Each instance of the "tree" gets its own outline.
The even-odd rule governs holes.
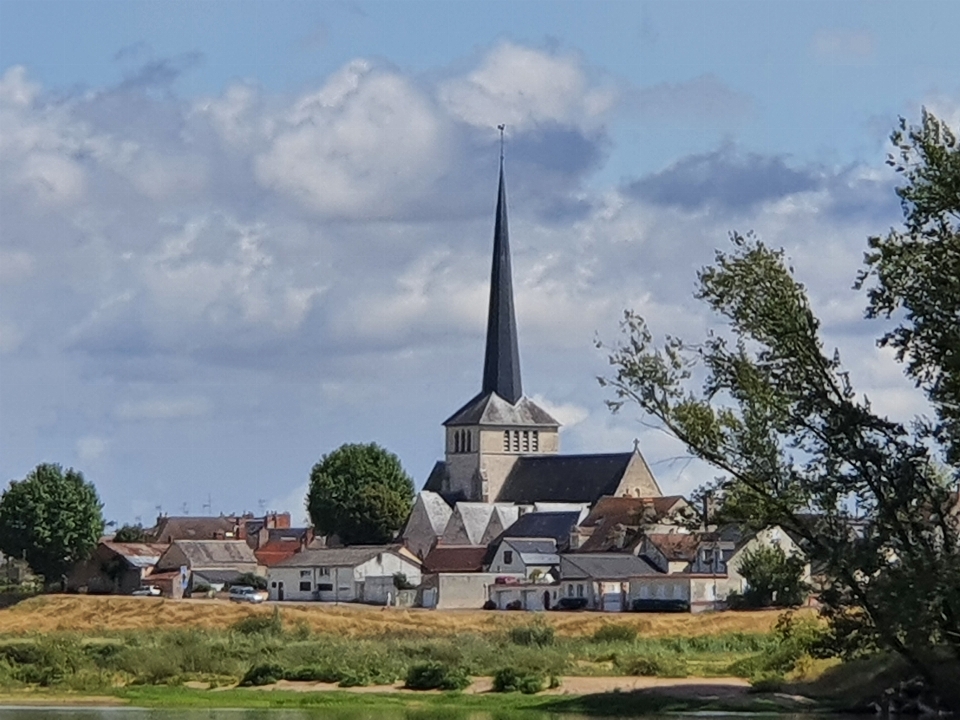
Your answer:
[[[727,329],[710,333],[701,343],[692,345],[671,337],[657,346],[643,319],[627,311],[623,323],[624,338],[610,352],[613,374],[600,382],[613,391],[612,410],[632,401],[685,444],[690,453],[720,469],[724,475],[713,488],[736,513],[758,525],[778,524],[802,538],[809,561],[823,568],[829,583],[820,596],[833,627],[856,632],[864,643],[893,649],[958,708],[960,694],[949,676],[960,662],[960,528],[954,509],[958,476],[955,454],[948,454],[948,473],[938,463],[938,450],[954,448],[949,431],[908,428],[873,413],[868,399],[857,395],[837,352],[827,356],[803,286],[795,280],[780,251],[771,250],[753,237],[734,234],[732,252],[717,251],[715,264],[700,271],[697,295],[725,324]],[[930,394],[943,411],[951,411],[950,379],[956,378],[956,317],[941,309],[958,306],[956,276],[938,278],[940,298],[935,310],[917,301],[922,279],[913,277],[910,261],[897,269],[873,240],[875,254],[866,258],[899,303],[913,302],[901,324],[904,356],[921,359],[915,376],[929,382],[928,390],[948,389],[947,395]],[[950,135],[935,133],[925,113],[925,128],[900,137],[915,149],[916,162],[899,194],[907,200],[907,234],[917,219],[909,208],[939,208],[940,217],[957,216],[958,165],[939,160],[956,150]],[[956,232],[939,224],[940,230],[926,226],[926,245],[911,248],[932,271],[941,250],[955,251]],[[872,314],[884,308],[871,294]]]
[[[143,543],[148,541],[147,534],[140,523],[133,525],[124,525],[118,529],[114,536],[113,541],[120,543]]]
[[[795,554],[787,555],[780,545],[769,546],[761,545],[753,549],[746,550],[737,570],[746,581],[747,587],[740,599],[745,607],[757,608],[774,606],[783,607],[792,607],[802,604],[808,589],[802,579],[805,567],[805,559]]]
[[[58,581],[75,563],[86,559],[99,542],[105,526],[102,514],[102,505],[93,484],[85,481],[81,473],[71,468],[64,471],[58,464],[40,464],[22,480],[12,482],[0,498],[0,551],[9,556],[25,558],[33,570],[43,575],[48,583]]]
[[[344,544],[377,544],[391,541],[409,516],[413,500],[413,483],[396,456],[374,443],[366,444],[346,444],[325,456],[312,468],[307,504],[311,519],[318,532],[325,535],[336,534]]]

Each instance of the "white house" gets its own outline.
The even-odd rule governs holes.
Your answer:
[[[268,569],[267,576],[270,600],[346,602],[356,601],[385,605],[396,593],[393,579],[396,574],[402,573],[411,585],[416,586],[421,583],[421,564],[395,544],[379,546],[357,546],[341,548],[327,548],[307,549]]]
[[[544,539],[504,538],[499,545],[488,569],[492,573],[500,573],[515,574],[527,578],[537,578],[546,576],[555,571],[560,561],[556,541],[552,538]]]
[[[559,605],[563,606],[564,600],[585,602],[585,608],[616,612],[628,610],[628,596],[631,582],[641,577],[661,575],[660,571],[645,559],[628,553],[570,553],[561,556]]]

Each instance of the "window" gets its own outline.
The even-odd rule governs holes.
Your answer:
[[[530,435],[529,431],[522,431],[522,448],[524,452],[530,452]]]
[[[505,550],[503,555],[504,563],[509,565],[513,563],[513,551],[509,550]]]
[[[454,435],[454,453],[460,453],[460,432],[455,430]]]
[[[271,583],[271,587],[274,588],[278,587],[276,581],[275,581]]]
[[[307,580],[308,581],[301,581],[299,584],[299,588],[301,592],[310,592],[312,589],[312,585],[311,581]]]
[[[330,577],[330,567],[317,567],[317,575],[320,577]]]
[[[464,431],[465,435],[466,447],[466,452],[472,452],[472,434],[468,431]]]
[[[301,579],[308,578],[312,578],[312,574],[311,570],[301,570],[300,573],[300,577]]]
[[[317,592],[333,592],[333,585],[330,583],[317,583]]]
[[[573,597],[574,593],[574,588],[572,584],[567,586],[567,596],[569,597]]]
[[[504,452],[509,452],[510,448],[510,431],[504,431],[503,436],[503,448]]]
[[[514,430],[512,434],[512,449],[515,453],[520,451],[520,433],[518,430]]]
[[[538,431],[532,431],[532,442],[531,447],[532,451],[537,452],[539,451],[539,439],[538,435],[539,435]]]
[[[580,598],[584,597],[584,588],[583,584],[578,584],[577,587],[577,597]]]

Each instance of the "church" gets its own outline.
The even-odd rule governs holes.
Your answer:
[[[437,462],[425,484],[423,493],[436,493],[451,506],[464,502],[532,507],[551,503],[591,507],[603,496],[660,497],[662,493],[639,449],[625,453],[565,455],[560,453],[560,423],[545,410],[522,393],[518,334],[512,283],[504,167],[501,152],[485,351],[481,391],[457,410],[443,423],[445,434],[445,459]]]

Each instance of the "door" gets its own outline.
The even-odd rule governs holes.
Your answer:
[[[543,610],[550,610],[550,591],[544,591],[543,596]]]
[[[277,592],[277,596],[279,601],[284,601],[284,584],[281,580],[278,584]]]

